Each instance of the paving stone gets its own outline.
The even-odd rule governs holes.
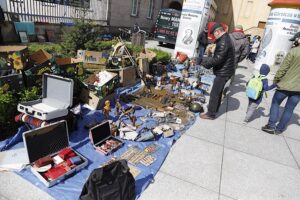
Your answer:
[[[30,199],[31,200],[41,200],[39,199],[48,200],[54,200],[51,196],[34,186],[33,185],[17,175],[11,172],[1,172],[0,175],[0,195],[1,195],[11,200],[26,200]]]
[[[287,144],[288,142],[289,147],[295,158],[298,164],[298,168],[300,165],[300,141],[294,140],[295,139],[290,139],[286,138]]]
[[[254,199],[257,200],[272,200],[276,199],[287,200],[298,200],[300,196],[300,170],[278,164],[239,152],[225,148],[221,186],[221,194],[232,197],[235,199],[244,200]]]
[[[205,120],[198,117],[195,123],[186,133],[188,135],[201,139],[215,143],[222,145],[223,145],[224,141],[225,124],[225,120],[217,118],[218,119],[212,120]]]
[[[197,186],[179,179],[172,176],[161,173],[158,173],[155,180],[154,184],[151,184],[139,199],[142,200],[198,200],[218,200],[218,193],[213,192]]]
[[[283,137],[282,136],[272,135],[265,133],[261,131],[250,128],[237,124],[231,123],[227,123],[225,137],[225,146],[233,149],[254,155],[259,157],[296,168],[297,168],[297,164],[294,159]]]
[[[222,158],[223,147],[222,146],[206,142],[187,135],[183,135],[179,141],[174,145],[172,152],[170,152],[166,160],[161,169],[161,171],[171,175],[173,175],[181,179],[194,184],[208,189],[217,192],[219,191],[220,174]]]

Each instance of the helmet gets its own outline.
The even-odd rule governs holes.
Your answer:
[[[194,112],[198,112],[203,113],[204,111],[204,110],[201,104],[196,102],[195,102],[191,104],[189,108],[190,111]]]

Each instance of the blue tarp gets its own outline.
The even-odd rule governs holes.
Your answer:
[[[28,167],[20,172],[15,172],[19,175],[30,182],[37,187],[51,195],[56,199],[78,199],[84,184],[91,172],[113,156],[119,157],[131,146],[137,146],[141,149],[143,149],[154,142],[160,146],[159,150],[153,154],[157,159],[151,166],[146,167],[141,164],[136,165],[135,167],[142,171],[136,178],[136,197],[137,199],[152,181],[165,159],[173,143],[179,138],[181,133],[175,132],[174,136],[170,138],[161,137],[156,139],[156,141],[144,142],[138,142],[126,141],[123,147],[118,150],[112,155],[108,156],[104,156],[96,152],[89,140],[88,136],[88,132],[84,127],[85,124],[97,121],[102,122],[103,116],[101,111],[91,111],[83,107],[83,118],[80,120],[78,130],[73,132],[70,137],[70,146],[72,147],[87,158],[89,163],[87,167],[83,169],[73,176],[50,188],[48,188],[41,183],[36,176],[33,175]],[[22,133],[27,130],[25,127],[21,127],[18,132],[14,137],[0,143],[0,149],[5,150],[11,148],[19,148],[24,146],[22,139]],[[137,123],[143,124],[140,128],[148,125],[154,120],[149,118],[147,119],[146,123],[142,123],[139,119],[139,117],[143,117],[150,111],[146,109],[136,110],[136,115],[138,119]],[[194,122],[191,122],[189,126],[185,127],[184,132]],[[111,116],[111,120],[116,117]],[[130,122],[125,120],[125,122],[131,123]]]

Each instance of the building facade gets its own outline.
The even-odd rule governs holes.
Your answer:
[[[12,21],[23,22],[27,21],[45,23],[51,23],[55,24],[66,23],[72,23],[74,18],[79,18],[84,14],[86,18],[91,19],[96,23],[100,25],[107,25],[108,10],[108,6],[109,0],[75,0],[71,1],[63,0],[1,0],[0,5],[4,13],[5,17],[7,21]]]
[[[229,26],[232,31],[235,25],[242,25],[244,28],[244,30],[253,31],[260,29],[263,31],[266,22],[271,8],[267,4],[272,0],[214,0],[219,8],[217,12],[216,21],[225,23]]]
[[[156,21],[157,16],[162,6],[163,0],[110,0],[110,10],[108,23],[110,27],[132,27],[136,22],[140,27],[149,31],[152,29]]]

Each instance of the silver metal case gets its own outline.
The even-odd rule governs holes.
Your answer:
[[[62,77],[54,75],[44,74],[43,77],[43,97],[42,99],[26,102],[22,102],[18,104],[18,111],[29,115],[36,118],[43,120],[49,120],[60,117],[66,116],[68,113],[68,108],[72,106],[73,96],[73,90],[74,84],[72,79]]]
[[[69,177],[73,174],[75,174],[83,168],[88,165],[88,160],[82,155],[73,149],[71,148],[77,156],[80,156],[83,162],[79,165],[74,168],[56,179],[51,181],[46,180],[42,175],[43,174],[39,172],[33,167],[33,163],[40,158],[47,156],[51,156],[57,155],[59,151],[69,146],[69,140],[67,124],[68,123],[64,120],[58,122],[47,125],[47,126],[31,130],[23,133],[23,137],[24,145],[26,149],[28,155],[28,159],[30,163],[30,168],[32,172],[42,183],[48,187],[50,187],[61,182]]]

